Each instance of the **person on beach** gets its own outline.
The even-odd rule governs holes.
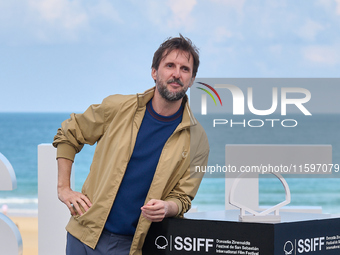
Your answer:
[[[66,228],[68,232],[67,239],[66,254],[131,254],[135,255],[142,254],[143,243],[151,223],[161,221],[166,217],[181,217],[190,209],[191,201],[195,196],[204,173],[193,171],[194,166],[207,166],[209,147],[208,140],[204,130],[194,117],[189,107],[186,91],[193,84],[199,65],[198,49],[192,44],[191,40],[180,35],[179,37],[170,38],[163,42],[154,54],[151,73],[156,86],[140,94],[134,95],[112,95],[104,99],[101,104],[92,105],[82,114],[71,114],[70,119],[64,121],[55,136],[53,144],[57,149],[58,171],[58,197],[69,209],[72,216]],[[71,169],[76,153],[80,152],[84,144],[92,144],[97,144],[89,174],[83,185],[81,193],[71,190],[70,185]]]

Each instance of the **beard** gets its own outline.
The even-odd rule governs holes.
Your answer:
[[[163,98],[168,101],[177,101],[181,99],[185,96],[187,89],[188,91],[188,85],[186,88],[184,85],[179,79],[174,79],[168,80],[165,84],[162,80],[158,79],[157,79],[156,83],[156,87],[158,91]],[[179,84],[179,85],[183,88],[179,91],[172,92],[168,90],[167,85],[168,84],[172,83],[175,82]]]

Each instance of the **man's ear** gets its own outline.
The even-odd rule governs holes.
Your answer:
[[[154,81],[156,81],[157,74],[157,70],[154,68],[152,68],[151,75]]]
[[[190,81],[189,88],[192,86],[195,80],[195,77],[196,76],[192,77]]]

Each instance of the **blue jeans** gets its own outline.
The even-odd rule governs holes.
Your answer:
[[[129,253],[133,237],[134,236],[127,236],[114,234],[104,230],[103,231],[95,249],[91,248],[74,237],[71,234],[67,233],[66,255],[107,255],[128,255]]]

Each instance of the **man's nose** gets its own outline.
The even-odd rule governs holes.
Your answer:
[[[179,77],[180,79],[180,68],[175,68],[173,72],[173,77],[178,79]]]

